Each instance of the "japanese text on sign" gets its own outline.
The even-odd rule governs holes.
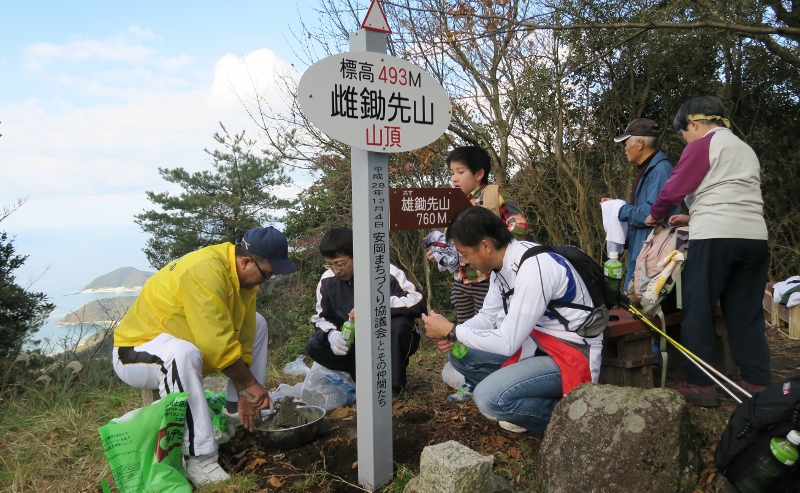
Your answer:
[[[388,179],[382,167],[374,166],[371,170],[370,188],[372,193],[370,204],[370,216],[372,231],[372,254],[371,274],[376,285],[372,327],[374,339],[378,342],[375,367],[376,377],[376,389],[379,406],[383,407],[388,404],[391,395],[387,393],[386,347],[389,324],[389,315],[387,308],[390,286],[388,279],[388,239],[385,230],[389,216],[388,205]]]
[[[428,189],[392,188],[390,198],[390,204],[392,221],[389,229],[394,231],[399,230],[418,229],[447,226],[456,213],[462,209],[471,205],[469,199],[458,189]]]
[[[434,125],[434,103],[421,94],[419,100],[403,96],[401,90],[384,93],[382,89],[377,90],[365,88],[358,92],[358,87],[335,82],[331,94],[331,117],[338,116],[355,119],[365,119],[378,121],[394,122],[397,118],[400,122],[430,125]],[[373,124],[365,129],[365,142],[367,146],[384,147],[402,147],[401,136],[401,127],[397,126]],[[403,68],[382,66],[377,79],[391,85],[422,87],[420,72],[416,74]],[[374,82],[373,64],[345,58],[341,63],[340,73],[343,79]]]
[[[298,86],[299,102],[309,120],[331,137],[361,149],[380,152],[408,151],[428,144],[447,128],[451,117],[451,104],[443,87],[435,79],[413,64],[389,55],[367,52],[357,52],[330,56],[316,63],[305,72]]]

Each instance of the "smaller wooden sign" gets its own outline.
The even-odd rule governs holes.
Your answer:
[[[466,195],[458,188],[392,188],[389,195],[390,215],[390,231],[446,227],[455,215],[461,210],[472,205]]]

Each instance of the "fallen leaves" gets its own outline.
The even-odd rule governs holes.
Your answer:
[[[497,448],[504,448],[504,447],[509,440],[508,439],[504,437],[499,435],[494,434],[489,436],[489,443],[493,446]]]
[[[282,486],[283,483],[275,476],[270,476],[268,480],[269,483],[276,488]]]
[[[248,463],[245,469],[250,470],[255,470],[256,467],[258,467],[267,463],[266,459],[261,458],[257,458]]]
[[[338,419],[346,417],[350,412],[350,409],[346,407],[342,407],[334,410],[328,414],[328,417],[334,419]]]

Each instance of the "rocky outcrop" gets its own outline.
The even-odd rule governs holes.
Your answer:
[[[644,389],[604,385],[584,384],[566,395],[556,407],[545,435],[539,456],[539,470],[543,492],[551,493],[584,492],[613,493],[628,492],[673,493],[696,481],[700,461],[698,444],[691,438],[690,414],[683,398],[674,391],[666,389]]]

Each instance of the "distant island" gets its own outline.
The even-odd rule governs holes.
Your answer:
[[[81,293],[102,292],[137,291],[141,290],[146,280],[154,274],[153,272],[146,272],[130,267],[122,267],[95,279],[81,290]]]
[[[56,322],[57,325],[98,324],[118,322],[134,302],[137,296],[118,296],[118,297],[98,299],[90,302]]]

